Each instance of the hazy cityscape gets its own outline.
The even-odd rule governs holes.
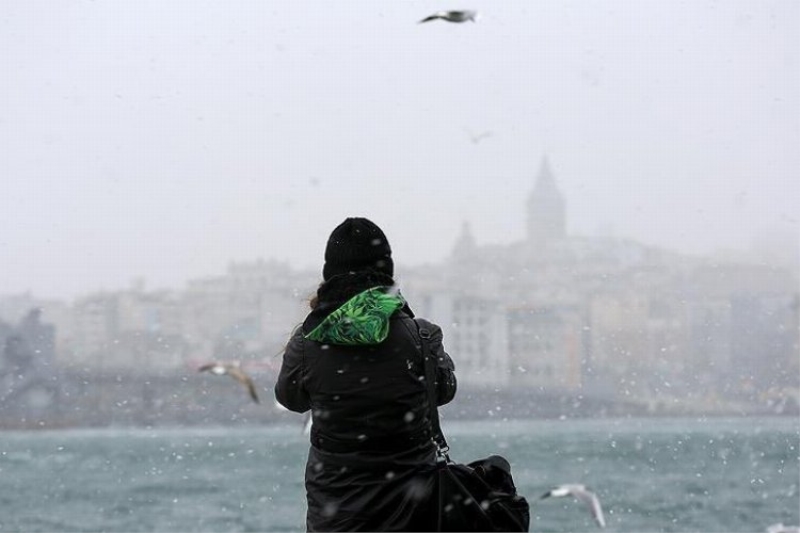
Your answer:
[[[446,347],[455,361],[461,389],[457,401],[443,412],[454,417],[579,417],[605,415],[738,414],[800,414],[798,250],[779,248],[710,256],[692,256],[615,237],[582,237],[568,234],[569,201],[559,187],[557,174],[546,157],[532,174],[528,188],[519,192],[519,223],[525,227],[525,239],[510,244],[478,243],[467,220],[446,261],[396,269],[401,289],[416,313],[442,325]],[[268,421],[287,416],[273,404],[272,390],[283,343],[305,314],[308,301],[320,280],[320,272],[294,269],[285,262],[257,259],[233,263],[219,276],[189,280],[183,289],[148,290],[145,280],[135,280],[127,290],[87,294],[69,302],[41,299],[30,293],[0,295],[0,427],[54,427],[115,424],[160,425]],[[261,401],[256,405],[232,379],[197,373],[199,365],[215,360],[237,362],[254,378]]]
[[[320,285],[330,233],[348,217],[366,217],[382,229],[391,247],[395,279],[412,312],[441,326],[459,385],[454,400],[438,409],[452,462],[467,464],[497,454],[508,461],[517,491],[531,504],[530,531],[688,532],[796,532],[800,523],[800,6],[797,0],[589,1],[470,0],[466,2],[273,0],[191,1],[5,0],[0,18],[0,398],[0,532],[162,532],[307,531],[309,511],[364,528],[381,514],[410,518],[428,462],[421,444],[405,451],[400,440],[418,437],[420,407],[409,390],[400,392],[404,426],[369,408],[398,382],[347,373],[351,396],[328,391],[325,379],[311,396],[316,418],[280,407],[273,392],[285,345],[305,317]],[[367,488],[359,497],[309,499],[314,489]],[[582,486],[602,504],[553,496]],[[428,511],[453,509],[437,492],[436,469]],[[397,507],[392,504],[404,480],[409,491]]]

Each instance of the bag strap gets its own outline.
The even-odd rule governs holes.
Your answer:
[[[419,336],[421,341],[426,383],[430,413],[429,414],[432,432],[432,439],[437,447],[437,462],[451,462],[448,455],[449,447],[441,429],[440,424],[437,404],[436,383],[436,355],[430,350],[430,343],[431,333],[429,329],[417,321]]]

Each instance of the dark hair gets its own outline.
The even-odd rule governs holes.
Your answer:
[[[319,296],[316,292],[310,296],[308,300],[309,308],[312,310],[316,309],[319,305]]]
[[[323,305],[331,305],[338,306],[357,294],[369,289],[380,286],[390,287],[395,284],[394,279],[383,272],[371,269],[367,269],[359,271],[336,275],[320,283],[316,293],[309,298],[309,306],[313,311]]]

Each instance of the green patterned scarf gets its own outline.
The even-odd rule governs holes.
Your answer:
[[[340,345],[368,345],[377,344],[385,340],[389,332],[389,317],[406,303],[403,298],[398,292],[387,293],[387,287],[374,287],[358,294],[353,297],[325,318],[321,323],[304,337],[318,342]]]

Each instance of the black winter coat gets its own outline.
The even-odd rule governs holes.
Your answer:
[[[424,324],[432,333],[430,347],[438,356],[437,379],[437,404],[442,405],[454,398],[456,387],[453,362],[442,346],[442,333],[439,327],[415,317],[406,304],[388,316],[388,335],[379,343],[348,346],[316,341],[305,337],[342,303],[340,299],[331,303],[322,302],[295,332],[287,346],[275,389],[276,399],[288,409],[301,413],[311,409],[313,421],[305,480],[308,506],[307,527],[310,531],[432,531],[436,526],[435,509],[430,508],[436,453],[431,438],[428,401],[418,324]]]

